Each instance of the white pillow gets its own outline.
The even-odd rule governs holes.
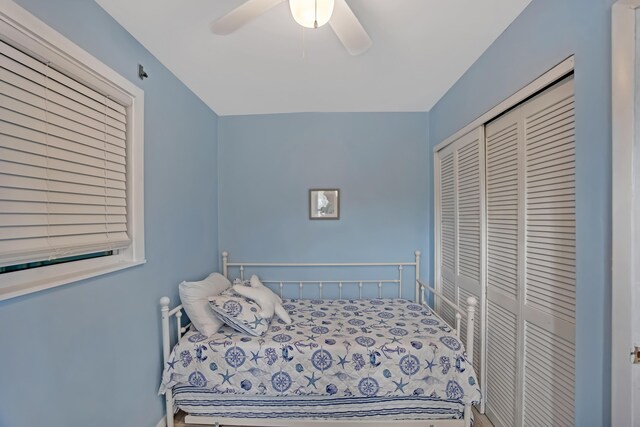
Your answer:
[[[224,324],[209,307],[209,297],[219,295],[231,286],[230,280],[218,273],[212,273],[202,281],[190,282],[183,281],[179,286],[179,294],[184,309],[193,324],[198,331],[207,336],[210,336],[218,331],[220,327]]]

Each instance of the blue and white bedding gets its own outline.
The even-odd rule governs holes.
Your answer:
[[[477,403],[481,396],[476,376],[461,343],[446,324],[427,307],[402,299],[374,299],[370,300],[285,300],[284,305],[293,320],[290,326],[274,319],[265,336],[257,337],[241,334],[226,326],[215,334],[208,337],[196,331],[186,333],[173,350],[163,374],[161,394],[177,384],[205,389],[212,393],[223,395],[278,396],[383,397],[421,396],[463,403]]]
[[[182,410],[193,416],[224,418],[272,418],[330,420],[354,419],[379,421],[383,420],[448,419],[463,419],[464,406],[459,402],[412,395],[402,397],[390,396],[356,397],[316,396],[283,396],[225,395],[214,393],[208,390],[189,386],[176,386],[174,390],[175,404]]]

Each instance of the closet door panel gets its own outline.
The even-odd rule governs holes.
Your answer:
[[[488,125],[486,129],[487,207],[487,290],[490,299],[492,293],[498,292],[517,300],[518,296],[518,253],[519,231],[518,227],[519,203],[519,140],[520,129],[518,112],[514,111]]]
[[[520,325],[521,314],[519,298],[521,291],[519,287],[522,260],[521,177],[521,151],[522,129],[519,110],[515,109],[486,126],[486,182],[487,204],[487,297],[488,303],[487,326],[487,410],[495,424],[505,426],[519,426],[520,403],[518,396],[521,389],[519,374],[521,370],[520,345],[521,340]]]
[[[527,231],[531,237],[527,239],[527,271],[525,305],[575,325],[575,276],[576,272],[575,229],[575,151],[573,81],[568,80],[535,98],[525,106],[526,182],[526,213]]]
[[[440,163],[440,183],[441,231],[442,261],[441,265],[442,271],[448,273],[447,275],[453,278],[455,269],[455,253],[456,207],[454,157],[453,149],[448,152],[442,153]]]
[[[439,193],[440,263],[439,267],[440,273],[439,287],[444,296],[451,301],[457,302],[457,290],[455,281],[456,261],[456,183],[454,146],[449,146],[439,153]],[[436,309],[443,319],[451,325],[455,325],[455,311],[446,304],[437,301]]]
[[[575,319],[576,301],[575,297],[576,275],[575,216],[575,151],[573,79],[569,78],[537,96],[522,107],[526,156],[526,274],[524,284],[524,424],[528,426],[573,426],[575,386]]]
[[[524,426],[539,427],[543,426],[556,427],[569,427],[574,425],[575,355],[575,344],[531,322],[525,322],[525,329],[524,410]]]
[[[456,150],[457,164],[457,208],[458,260],[457,276],[468,278],[479,287],[481,271],[480,265],[481,261],[481,223],[480,162],[480,142],[478,132],[460,141],[462,145]]]
[[[487,351],[487,395],[486,410],[491,420],[496,427],[509,427],[516,426],[517,398],[517,317],[513,312],[489,300],[487,310]]]
[[[436,153],[436,176],[437,196],[436,223],[438,240],[437,253],[437,285],[445,297],[462,308],[467,309],[467,297],[474,296],[478,302],[474,328],[476,332],[473,350],[473,366],[480,380],[484,375],[483,361],[484,337],[480,335],[484,325],[484,250],[483,245],[485,204],[484,203],[484,128],[481,127],[460,137]],[[436,301],[436,310],[452,327],[456,325],[455,311],[446,304]],[[462,336],[466,336],[466,324],[463,318],[460,325]]]
[[[458,290],[455,281],[451,280],[450,278],[443,274],[442,278],[441,287],[442,294],[450,301],[455,302],[457,299]],[[438,306],[437,311],[442,318],[450,325],[455,328],[456,322],[455,311],[450,305],[440,302],[436,305]]]
[[[473,365],[481,384],[483,380],[482,355],[482,350],[484,338],[480,334],[484,323],[483,290],[483,257],[482,244],[484,201],[482,196],[484,171],[483,156],[483,129],[477,129],[462,137],[455,144],[456,167],[457,223],[457,259],[456,282],[458,289],[458,303],[463,309],[467,310],[467,298],[473,296],[478,302],[476,320],[474,327]],[[466,324],[463,318],[461,325],[461,333],[464,338],[467,332]]]

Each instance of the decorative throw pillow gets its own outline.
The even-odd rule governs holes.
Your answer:
[[[208,298],[210,307],[213,311],[222,321],[236,330],[242,333],[254,336],[262,336],[268,329],[271,319],[270,317],[265,318],[260,315],[261,308],[258,304],[236,293],[231,289],[219,295]],[[239,287],[244,285],[235,285]]]
[[[250,281],[251,280],[243,280],[239,278],[235,278],[237,279],[234,279],[233,284],[234,285],[251,286]]]
[[[281,298],[268,288],[264,286],[257,276],[253,275],[250,281],[250,287],[239,285],[234,285],[232,289],[239,294],[247,298],[256,302],[261,308],[259,315],[265,318],[269,318],[273,317],[274,313],[287,324],[291,324],[292,321],[287,312],[283,307]]]
[[[202,281],[190,282],[183,281],[179,286],[179,295],[184,309],[191,321],[193,326],[201,333],[208,336],[212,335],[219,330],[223,323],[210,309],[208,305],[208,298],[220,294],[231,287],[231,282],[225,277],[218,273],[212,273]]]

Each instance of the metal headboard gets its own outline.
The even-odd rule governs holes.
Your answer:
[[[383,285],[396,285],[398,298],[402,298],[403,272],[406,267],[415,269],[415,301],[420,301],[421,293],[421,288],[419,284],[420,276],[420,263],[421,251],[414,251],[414,262],[382,262],[378,263],[372,262],[342,263],[276,263],[254,262],[229,262],[229,252],[223,251],[222,255],[222,271],[224,276],[230,279],[229,274],[231,269],[238,268],[240,280],[245,280],[245,272],[247,268],[299,268],[320,267],[325,268],[378,267],[396,270],[397,279],[377,279],[373,278],[361,279],[304,280],[285,280],[261,279],[262,282],[283,296],[285,288],[298,287],[298,297],[302,299],[305,286],[316,286],[321,299],[326,286],[337,288],[339,298],[343,297],[343,288],[356,286],[358,290],[358,298],[362,298],[364,287],[378,286],[378,297],[382,297]]]

